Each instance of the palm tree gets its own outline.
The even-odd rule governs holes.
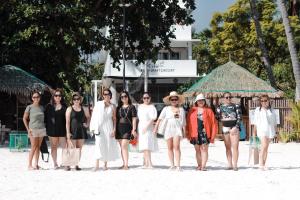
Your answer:
[[[250,0],[250,4],[252,16],[255,24],[256,33],[260,49],[261,49],[262,53],[262,58],[270,83],[272,87],[277,88],[275,79],[268,55],[268,51],[266,47],[264,42],[263,35],[260,24],[259,19],[258,12],[256,8],[256,0]]]
[[[290,53],[292,64],[294,76],[296,84],[296,91],[295,100],[298,101],[300,100],[300,67],[299,60],[296,49],[294,39],[289,21],[288,15],[284,0],[278,0],[278,5],[281,12],[283,23],[284,26],[287,39],[289,51]]]

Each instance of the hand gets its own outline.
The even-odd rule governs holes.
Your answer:
[[[136,130],[132,130],[131,133],[135,138],[137,135]]]
[[[86,128],[88,128],[88,124],[87,123],[83,123],[83,126]]]
[[[32,129],[28,129],[28,134],[31,138],[33,136],[32,133]]]
[[[114,130],[113,130],[110,136],[112,137],[116,137],[115,136],[116,131]]]

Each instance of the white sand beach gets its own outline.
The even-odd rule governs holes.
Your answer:
[[[47,200],[66,199],[70,200],[85,199],[139,199],[146,200],[179,199],[184,200],[201,199],[270,199],[274,200],[281,199],[299,199],[300,169],[300,144],[293,143],[285,144],[279,143],[270,145],[268,162],[269,170],[265,172],[247,165],[249,149],[248,142],[240,142],[240,148],[239,171],[230,171],[226,170],[225,148],[222,141],[218,141],[214,144],[210,145],[209,152],[208,171],[195,171],[194,147],[185,140],[182,141],[182,171],[170,171],[165,142],[159,138],[160,151],[152,155],[155,169],[140,169],[142,162],[142,153],[130,153],[130,170],[126,171],[117,169],[121,164],[121,160],[109,163],[110,170],[93,172],[92,168],[94,164],[93,155],[93,141],[84,146],[82,158],[80,164],[82,171],[75,171],[53,170],[52,160],[48,163],[40,161],[41,170],[27,171],[27,164],[28,152],[10,152],[7,147],[0,147],[0,200],[27,200],[31,199]]]

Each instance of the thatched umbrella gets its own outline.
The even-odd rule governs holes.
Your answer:
[[[30,96],[33,91],[36,90],[42,92],[46,90],[50,91],[51,87],[41,80],[29,73],[17,67],[10,65],[6,65],[2,67],[0,67],[0,91],[10,94],[14,94],[14,95],[26,97]]]
[[[189,97],[197,95],[199,93],[203,93],[207,98],[216,97],[221,97],[225,91],[231,92],[232,95],[236,97],[252,97],[259,96],[263,94],[268,94],[272,98],[279,97],[283,96],[283,92],[277,90],[272,87],[265,81],[257,77],[251,73],[247,70],[236,64],[230,61],[230,62],[220,66],[215,69],[209,74],[197,82],[188,89],[184,94],[185,96]]]

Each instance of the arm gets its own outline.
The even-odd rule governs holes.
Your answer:
[[[157,111],[155,107],[154,106],[150,109],[152,110],[148,113],[150,115],[150,119],[149,121],[143,129],[142,131],[144,131],[141,133],[145,133],[146,131],[149,127],[149,126],[153,124],[157,117]]]
[[[218,121],[217,121],[215,116],[212,110],[210,110],[210,116],[212,123],[212,134],[210,140],[211,143],[214,143],[214,140],[218,132]]]
[[[136,127],[137,123],[137,112],[135,106],[132,106],[131,110],[132,114],[131,112],[132,116],[132,132],[131,130],[132,136],[133,134],[135,138],[137,134],[136,135],[136,131],[137,125]]]
[[[26,109],[24,113],[23,118],[23,122],[25,127],[27,131],[29,136],[31,137],[32,136],[31,129],[29,127],[29,112],[26,111],[28,109]]]
[[[240,126],[242,119],[242,114],[241,109],[239,105],[235,105],[236,109],[237,120],[236,127],[239,128],[240,128]]]
[[[116,108],[117,107],[113,106],[113,116],[112,114],[113,128],[112,135],[110,136],[115,137],[116,129],[116,120],[117,122],[116,115]]]
[[[90,118],[90,113],[87,107],[83,107],[83,108],[87,122],[86,120],[86,123],[82,124],[87,128],[89,127],[91,116]]]
[[[66,111],[66,131],[67,135],[66,133],[67,139],[68,140],[70,140],[71,136],[70,125],[70,121],[71,107],[68,107]]]
[[[160,123],[165,117],[166,119],[166,111],[167,107],[164,107],[160,114],[160,115],[157,121],[156,120],[156,124],[153,130],[153,134],[154,132],[156,134]]]

